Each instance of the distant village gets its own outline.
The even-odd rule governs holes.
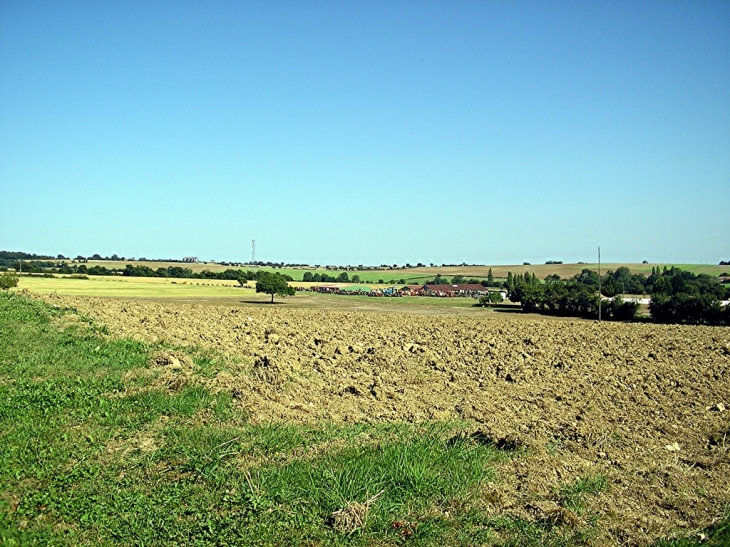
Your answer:
[[[301,291],[315,292],[325,294],[350,295],[361,295],[373,297],[427,296],[434,297],[460,297],[477,298],[486,296],[491,292],[499,292],[503,299],[507,297],[506,291],[499,289],[491,289],[480,284],[466,283],[464,284],[446,284],[406,285],[399,287],[394,286],[382,288],[374,288],[362,285],[355,285],[342,287],[334,284],[318,285],[307,287],[297,287],[296,290]]]

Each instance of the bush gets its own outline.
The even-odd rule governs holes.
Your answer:
[[[658,295],[653,296],[650,305],[650,315],[656,321],[662,323],[677,323],[719,325],[730,325],[730,306],[723,306],[718,298],[713,295],[707,294],[700,296],[681,293],[672,296]]]
[[[17,287],[18,281],[18,277],[15,275],[7,273],[3,273],[5,274],[0,275],[0,289],[7,290],[11,288]]]
[[[635,319],[639,308],[639,303],[632,301],[625,301],[621,298],[617,296],[613,300],[609,306],[608,310],[613,319],[620,321],[631,321]]]
[[[479,298],[479,305],[483,306],[490,306],[493,304],[498,304],[503,302],[504,300],[501,293],[496,291],[491,291],[486,295]]]

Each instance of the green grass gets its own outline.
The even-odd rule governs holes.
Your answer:
[[[583,513],[585,500],[588,496],[596,494],[608,488],[608,483],[606,477],[602,475],[596,475],[581,478],[571,484],[565,485],[559,490],[559,497],[561,505],[579,515]]]
[[[469,423],[362,424],[306,426],[282,423],[254,424],[235,405],[229,393],[212,391],[194,381],[174,390],[159,386],[148,362],[161,346],[150,347],[130,340],[108,338],[103,328],[68,311],[16,294],[0,293],[0,545],[577,545],[590,543],[599,526],[582,505],[588,497],[610,487],[603,476],[587,477],[556,491],[563,505],[583,514],[589,526],[545,525],[485,512],[480,493],[486,482],[500,480],[496,470],[506,459],[523,457],[523,451],[506,452],[465,433]],[[193,348],[190,354],[203,378],[226,366],[216,356]],[[717,532],[727,539],[727,524]]]

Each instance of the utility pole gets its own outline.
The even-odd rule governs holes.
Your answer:
[[[602,299],[601,288],[601,266],[600,245],[598,248],[598,272],[599,276],[598,287],[599,305],[598,312],[598,320],[600,323],[601,319]]]

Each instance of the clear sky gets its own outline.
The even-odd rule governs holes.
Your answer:
[[[507,263],[593,260],[600,244],[604,261],[676,261],[716,263],[730,258],[730,1],[515,2],[511,1],[296,1],[2,0],[0,10],[0,249],[47,254],[91,254],[246,261],[256,238],[257,260],[335,264],[426,263]]]

